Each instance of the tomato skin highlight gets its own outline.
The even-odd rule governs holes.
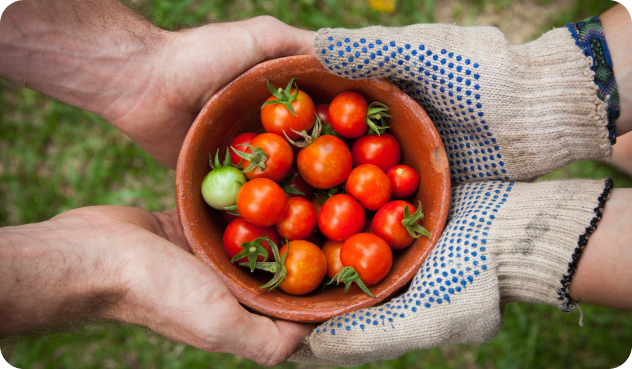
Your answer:
[[[260,147],[268,156],[265,162],[265,169],[262,171],[257,167],[244,174],[250,180],[257,178],[267,178],[275,182],[279,182],[286,177],[293,163],[294,157],[293,152],[291,147],[285,138],[273,133],[264,133],[257,136],[250,141],[250,145],[256,148]],[[245,169],[250,165],[250,161],[244,159],[241,166]],[[246,150],[247,153],[252,153],[252,149],[248,147]]]
[[[332,278],[339,273],[344,266],[340,260],[340,250],[345,241],[336,241],[327,239],[322,246],[322,250],[327,260],[327,270],[326,274],[328,278]]]
[[[263,178],[256,178],[245,183],[241,188],[237,197],[237,209],[241,216],[248,221],[256,225],[263,227],[269,227],[281,220],[287,209],[287,200],[285,193],[279,185],[269,179]]]
[[[315,107],[311,98],[304,92],[299,89],[298,97],[291,103],[294,110],[297,115],[295,116],[282,104],[272,104],[264,106],[261,110],[261,120],[264,128],[267,132],[276,134],[284,138],[284,130],[290,139],[295,140],[301,136],[292,131],[292,129],[300,132],[305,130],[309,133],[314,124],[315,118]],[[273,96],[270,96],[265,102],[277,99]],[[296,89],[292,87],[291,94],[295,93]]]
[[[393,197],[400,198],[404,198],[410,196],[417,190],[419,183],[419,176],[415,170],[408,166],[404,165],[398,165],[388,170],[387,174],[392,186],[392,191]]]
[[[361,136],[367,131],[368,127],[366,121],[367,117],[368,103],[366,99],[357,92],[347,91],[336,96],[329,105],[329,120],[332,127],[336,133],[345,138],[356,138]]]
[[[350,174],[346,182],[346,189],[347,193],[357,199],[367,210],[377,210],[383,205],[387,203],[391,195],[391,184],[389,179],[383,171],[375,165],[369,164],[363,164],[353,169]]]
[[[230,260],[236,255],[244,249],[240,245],[244,242],[250,242],[259,237],[267,236],[276,244],[278,241],[277,233],[273,227],[261,227],[253,224],[241,218],[236,218],[226,228],[223,235],[223,246]],[[267,241],[263,241],[260,245],[265,248],[268,253],[268,261],[273,260],[273,256],[271,247]],[[248,262],[247,256],[235,262],[238,263]],[[264,260],[262,256],[258,256],[256,261],[261,262]]]
[[[234,149],[239,151],[246,152],[247,146],[241,145],[239,144],[248,144],[258,135],[257,133],[247,132],[248,133],[243,133],[237,136],[231,141],[230,146],[230,150],[229,148],[231,159],[231,163],[236,166],[239,164],[242,158],[237,155],[233,150]]]
[[[408,232],[401,222],[404,218],[404,207],[409,206],[409,214],[413,214],[417,209],[411,204],[402,200],[396,200],[388,203],[381,207],[375,215],[373,222],[373,233],[385,240],[392,249],[402,249],[413,243],[414,239]]]
[[[356,269],[363,283],[367,286],[374,285],[383,279],[391,269],[393,258],[391,249],[385,241],[379,237],[373,234],[363,233],[358,233],[348,238],[344,243],[340,251],[340,260],[344,266],[350,266]]]
[[[351,196],[344,194],[338,194],[329,198],[321,208],[318,217],[318,227],[322,234],[329,239],[337,241],[342,241],[357,233],[361,232],[365,225],[366,219],[366,214],[364,209],[360,203]]]
[[[311,235],[312,235],[317,222],[317,216],[316,211],[310,201],[299,197],[287,199],[287,210],[283,217],[279,222],[275,224],[275,228],[281,238],[291,241],[296,240],[305,240]]]
[[[287,269],[287,276],[285,280],[279,287],[283,292],[293,295],[303,295],[313,291],[320,285],[327,271],[327,261],[325,256],[321,249],[313,243],[302,240],[296,240],[289,243],[289,251],[285,261],[285,266]],[[288,249],[288,245],[284,245],[278,252],[282,257]]]
[[[352,159],[354,167],[364,164],[372,164],[377,166],[385,172],[398,164],[401,158],[401,149],[396,139],[391,135],[387,133],[383,133],[380,135],[366,135],[359,138],[354,142],[351,148]]]
[[[320,137],[310,145],[302,149],[298,154],[297,163],[298,170],[303,179],[313,187],[321,189],[327,189],[343,183],[346,179],[351,171],[352,165],[351,153],[343,141],[336,137],[331,135],[325,135]]]

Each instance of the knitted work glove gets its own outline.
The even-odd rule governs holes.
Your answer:
[[[456,183],[485,180],[530,180],[564,166],[573,161],[609,157],[615,139],[614,120],[618,115],[618,98],[610,58],[599,20],[595,17],[584,22],[548,32],[537,40],[520,46],[511,46],[496,27],[461,27],[445,24],[419,24],[401,28],[373,27],[355,30],[341,29],[321,29],[315,37],[314,46],[320,61],[333,73],[349,78],[385,77],[413,98],[426,110],[441,135],[448,156],[452,179]]]
[[[505,304],[514,300],[556,305],[567,312],[575,306],[568,296],[568,287],[588,236],[595,228],[612,185],[611,179],[603,181],[574,180],[528,183],[493,181],[459,185],[453,189],[448,224],[437,245],[425,261],[405,293],[385,304],[336,317],[318,327],[308,338],[308,344],[291,357],[290,361],[310,362],[315,364],[351,366],[382,359],[395,358],[410,350],[451,344],[488,341],[496,335],[500,327]]]

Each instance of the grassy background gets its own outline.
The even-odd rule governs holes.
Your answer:
[[[1,79],[0,82],[0,227],[42,221],[66,210],[87,205],[118,204],[142,207],[154,211],[174,207],[174,172],[160,165],[102,119]],[[398,26],[421,22],[448,22],[463,25],[491,25],[499,27],[512,43],[527,42],[554,26],[558,27],[602,12],[612,6],[613,2],[601,0],[444,0],[398,0],[394,13],[386,14],[370,9],[364,0],[218,0],[214,1],[190,0],[152,0],[142,5],[130,0],[129,5],[147,13],[161,27],[169,29],[211,22],[236,20],[263,14],[270,14],[292,25],[315,30],[324,27],[358,27],[376,24]],[[371,363],[364,368],[615,368],[628,358],[632,345],[632,314],[583,303],[585,327],[578,327],[579,314],[563,315],[555,307],[521,303],[507,305],[504,324],[497,338],[486,344],[457,345],[409,353],[395,360]],[[254,363],[233,355],[210,353],[175,343],[137,327],[84,327],[72,332],[2,344],[2,353],[11,364],[19,368],[244,368],[258,367]],[[544,178],[595,178],[612,177],[616,187],[631,187],[631,179],[609,165],[599,162],[576,162]],[[286,363],[280,367],[305,369],[313,366]]]

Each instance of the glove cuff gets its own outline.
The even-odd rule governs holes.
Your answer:
[[[620,116],[620,110],[618,89],[613,69],[612,61],[601,22],[599,17],[590,17],[576,24],[570,23],[567,26],[576,43],[582,50],[585,56],[591,58],[592,62],[591,69],[594,73],[594,82],[598,87],[598,97],[607,104],[607,110],[609,139],[612,145],[616,143],[616,133],[615,120]]]
[[[496,254],[494,258],[497,266],[501,303],[520,301],[557,305],[563,312],[569,312],[577,306],[568,295],[570,285],[578,263],[589,236],[596,228],[612,186],[612,180],[608,179],[602,181],[574,180],[543,182],[528,184],[514,184],[512,191],[516,191],[502,207],[503,214],[495,222],[487,240],[491,252]]]

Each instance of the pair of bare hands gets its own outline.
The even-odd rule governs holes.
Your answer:
[[[145,326],[168,338],[210,351],[233,353],[266,365],[276,365],[286,360],[312,330],[312,326],[283,321],[275,321],[248,312],[237,302],[221,279],[208,266],[190,253],[174,210],[154,214],[137,208],[101,206],[71,210],[43,223],[0,229],[0,277],[9,283],[0,286],[3,307],[0,311],[0,320],[11,321],[0,332],[0,337],[23,333],[70,319],[86,317],[109,318]],[[313,54],[313,32],[293,28],[271,17],[259,17],[245,21],[210,25],[178,32],[168,32],[157,29],[116,1],[102,0],[85,5],[55,0],[27,1],[9,5],[0,22],[0,71],[2,75],[70,104],[100,115],[130,137],[143,149],[163,164],[175,168],[180,147],[192,122],[210,96],[231,80],[255,64],[283,56]],[[88,301],[104,291],[111,291],[117,298],[97,308]],[[63,317],[63,306],[84,298],[85,309]],[[59,256],[60,263],[42,263],[42,259],[54,260]],[[50,258],[29,257],[44,254]],[[58,281],[51,290],[51,280]]]

